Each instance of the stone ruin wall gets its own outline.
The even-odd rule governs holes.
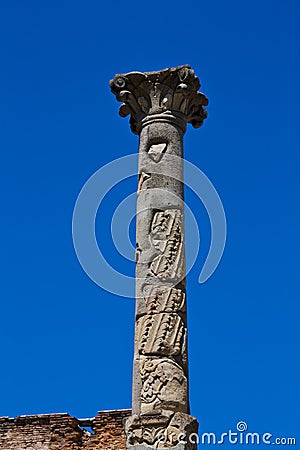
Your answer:
[[[123,423],[124,419],[131,415],[131,410],[116,410],[114,411],[105,411],[99,412],[95,418],[89,419],[78,419],[67,414],[51,414],[20,416],[15,418],[4,417],[0,417],[0,450],[101,450],[124,450],[126,446],[126,441]],[[93,429],[91,433],[87,428]]]

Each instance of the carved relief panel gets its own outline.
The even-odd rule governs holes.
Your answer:
[[[178,314],[162,313],[151,315],[146,315],[140,318],[137,323],[137,331],[140,353],[144,354],[163,355],[176,355],[180,354],[181,346],[181,340],[184,329],[184,325],[181,318]]]
[[[182,368],[174,361],[166,358],[158,359],[149,358],[145,357],[141,357],[140,362],[140,373],[142,381],[141,400],[141,414],[147,414],[162,410],[177,411],[186,412],[187,404],[187,380]]]
[[[151,286],[153,285],[145,285],[143,290],[148,314],[153,314],[163,312],[185,312],[185,293],[182,289],[174,288],[169,288],[163,285]]]
[[[150,266],[151,271],[160,279],[164,281],[179,279],[183,276],[183,262],[184,257],[183,252],[183,240],[182,217],[181,211],[177,209],[173,209],[155,213],[151,226],[150,238],[155,249],[160,251],[162,253],[154,258]]]

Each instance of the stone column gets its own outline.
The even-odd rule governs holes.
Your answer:
[[[198,425],[196,419],[189,415],[188,388],[187,333],[185,278],[183,156],[183,138],[187,122],[199,128],[206,117],[207,98],[198,91],[200,84],[192,69],[188,65],[149,73],[132,72],[116,76],[110,83],[112,91],[122,103],[119,114],[123,117],[130,115],[131,130],[139,136],[139,170],[136,229],[136,305],[135,348],[133,374],[133,393],[132,416],[126,421],[127,449],[170,448],[191,450],[197,446],[190,443],[188,437],[192,433],[197,433]]]

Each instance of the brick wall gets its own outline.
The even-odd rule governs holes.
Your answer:
[[[123,425],[123,420],[131,414],[131,410],[117,410],[113,411],[100,411],[97,416],[91,419],[78,419],[67,414],[51,414],[27,416],[21,416],[14,418],[0,417],[0,450],[101,450],[124,450],[126,446],[125,435]],[[92,429],[93,432],[86,430],[87,427]]]

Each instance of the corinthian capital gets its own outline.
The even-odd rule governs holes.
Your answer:
[[[110,86],[118,101],[123,102],[118,113],[123,117],[130,115],[130,123],[132,131],[138,135],[142,126],[152,119],[163,120],[171,120],[172,116],[184,129],[186,123],[191,123],[193,127],[197,128],[201,126],[207,115],[205,107],[208,103],[206,96],[198,91],[200,84],[199,80],[189,65],[185,65],[174,68],[169,68],[155,72],[130,72],[126,74],[118,74],[110,82]]]

